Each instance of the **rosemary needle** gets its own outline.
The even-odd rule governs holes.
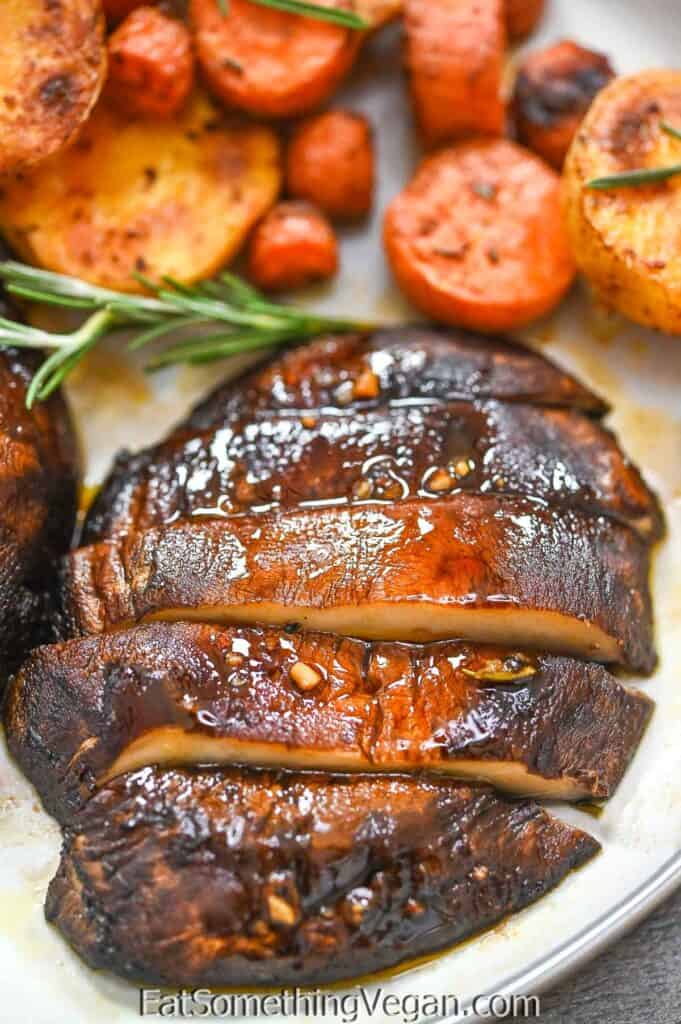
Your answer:
[[[344,27],[359,30],[365,30],[371,27],[369,23],[352,11],[344,9],[315,3],[308,0],[253,0],[254,3],[289,13],[329,22]],[[217,0],[219,8],[223,14],[227,14],[229,10],[228,0]]]
[[[655,168],[642,168],[593,179],[586,183],[586,187],[593,190],[606,190],[624,187],[634,187],[664,181],[681,174],[681,164],[676,164]],[[681,141],[681,131],[666,121],[660,121],[659,125],[661,130],[675,139]]]
[[[586,187],[592,190],[607,190],[615,188],[632,187],[660,182],[681,174],[681,163],[658,168],[642,168],[593,179],[586,183]]]
[[[180,363],[207,362],[240,353],[303,341],[327,332],[339,333],[372,329],[372,325],[307,312],[268,300],[243,280],[229,273],[189,287],[168,277],[157,283],[138,277],[152,295],[121,293],[89,284],[81,280],[11,261],[0,262],[0,277],[9,293],[32,301],[91,312],[82,324],[71,333],[55,333],[0,317],[0,344],[46,350],[50,353],[33,378],[27,396],[27,406],[48,397],[78,364],[85,354],[104,337],[121,328],[133,331],[127,347],[132,351],[161,340],[172,343],[148,363],[149,370]]]
[[[681,130],[676,128],[668,122],[662,121],[660,124],[661,129],[666,133],[676,139],[681,141]]]

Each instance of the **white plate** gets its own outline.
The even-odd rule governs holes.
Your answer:
[[[681,342],[656,336],[594,310],[579,288],[556,315],[527,332],[527,338],[611,400],[616,411],[610,420],[630,455],[638,461],[664,502],[670,533],[656,559],[654,586],[660,668],[644,685],[659,706],[639,752],[620,789],[598,821],[573,808],[557,808],[558,814],[592,832],[603,844],[603,853],[543,900],[482,937],[427,964],[379,982],[385,993],[452,993],[465,1002],[477,993],[536,992],[594,954],[647,912],[681,880],[681,694],[677,667],[681,662]],[[0,750],[0,992],[0,1021],[40,1024],[120,1023],[138,1020],[138,990],[111,977],[86,969],[42,919],[44,891],[57,863],[58,829],[38,808],[35,796]],[[327,310],[397,320],[410,316],[389,282],[380,245],[381,211],[406,179],[417,156],[398,63],[397,32],[382,36],[341,101],[367,110],[377,130],[380,155],[380,189],[372,229],[348,232],[343,241],[343,273],[334,290],[313,297],[315,304]],[[217,367],[169,372],[149,383],[113,354],[95,354],[88,371],[71,384],[71,396],[87,446],[89,483],[99,481],[117,447],[145,445],[160,436],[223,372]],[[648,66],[675,66],[681,54],[681,20],[678,1],[549,0],[550,11],[531,47],[566,35],[608,52],[622,73]]]

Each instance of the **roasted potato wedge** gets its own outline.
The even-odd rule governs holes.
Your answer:
[[[3,0],[0,4],[0,37],[2,41],[2,59],[0,63],[0,174],[28,167],[52,155],[72,139],[88,116],[98,96],[106,74],[106,50],[102,9],[97,0],[61,0],[57,5],[40,0]]]
[[[251,227],[277,198],[282,170],[277,136],[268,128],[227,121],[204,95],[195,93],[182,113],[173,119],[129,119],[106,101],[99,103],[78,141],[68,150],[3,187],[0,200],[0,227],[19,255],[28,262],[123,291],[138,291],[140,287],[131,275],[136,270],[156,279],[167,273],[186,283],[208,277],[231,259]]]
[[[655,184],[598,191],[586,187],[589,180],[641,168],[657,168],[681,162],[681,144],[662,129],[662,121],[681,129],[681,71],[662,70],[616,79],[596,97],[572,145],[566,161],[564,176],[564,201],[568,225],[577,263],[602,301],[638,323],[681,335],[681,248],[679,244],[679,225],[681,221],[681,175]]]

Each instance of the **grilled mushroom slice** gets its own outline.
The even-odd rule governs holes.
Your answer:
[[[62,571],[64,636],[107,632],[146,619],[177,619],[281,625],[296,620],[308,628],[365,638],[417,642],[453,638],[570,653],[648,673],[654,666],[648,548],[632,531],[613,522],[586,517],[573,510],[547,508],[528,499],[459,493],[439,502],[407,501],[395,505],[301,510],[264,515],[185,521],[81,548],[66,557]]]
[[[575,411],[486,401],[474,402],[453,401],[439,407],[383,407],[344,417],[327,413],[272,416],[255,421],[249,416],[233,425],[175,436],[136,455],[121,454],[87,518],[82,541],[87,544],[120,534],[211,512],[226,514],[273,507],[286,508],[308,503],[393,502],[416,496],[435,499],[456,491],[531,495],[556,504],[624,521],[647,539],[655,540],[663,531],[660,507],[638,472],[622,454],[613,435],[598,423]]]
[[[22,661],[28,650],[48,638],[49,632],[48,611],[53,603],[57,559],[67,549],[75,525],[78,467],[77,447],[66,407],[58,395],[27,410],[25,405],[28,386],[39,361],[30,354],[4,348],[0,353],[0,542],[0,689],[8,676]]]
[[[599,845],[586,834],[556,820],[533,803],[507,803],[486,787],[390,776],[331,776],[147,768],[115,779],[92,798],[66,833],[60,868],[49,889],[45,913],[89,965],[112,970],[139,983],[179,986],[322,983],[384,968],[450,945],[534,901],[597,851]]]
[[[16,678],[9,695],[5,719],[9,748],[47,807],[60,821],[75,811],[107,778],[151,764],[245,764],[334,771],[430,771],[486,781],[512,792],[560,799],[605,798],[615,789],[637,745],[653,706],[646,696],[624,688],[601,666],[565,658],[448,642],[423,646],[359,641],[322,634],[177,623],[156,623],[100,637],[92,637],[43,648],[35,653]]]
[[[374,333],[325,337],[288,351],[246,375],[218,388],[192,412],[180,429],[195,432],[228,424],[248,413],[255,418],[278,411],[335,409],[347,413],[387,403],[438,403],[446,401],[490,398],[506,401],[575,408],[599,418],[609,410],[605,402],[568,373],[537,352],[517,342],[451,328],[441,329],[412,325],[381,330]]]

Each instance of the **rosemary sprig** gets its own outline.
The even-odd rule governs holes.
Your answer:
[[[634,187],[664,181],[681,174],[681,162],[664,167],[654,168],[641,168],[592,179],[586,183],[586,187],[592,190],[607,190],[625,187]],[[677,140],[681,140],[681,131],[665,121],[660,121],[660,129]]]
[[[354,12],[340,8],[329,7],[306,0],[252,0],[261,5],[286,12],[332,23],[343,27],[360,30],[365,30],[370,27],[369,23]],[[218,0],[218,5],[223,14],[227,14],[229,9],[228,0]]]
[[[673,126],[669,122],[661,121],[660,124],[661,129],[666,133],[678,140],[681,140],[681,131]]]
[[[681,163],[659,168],[643,168],[592,179],[587,183],[586,187],[592,190],[609,190],[615,188],[634,187],[663,181],[681,174]]]
[[[0,262],[0,277],[9,293],[35,302],[91,312],[86,320],[72,333],[54,333],[0,317],[0,344],[47,350],[50,354],[32,380],[27,397],[27,407],[49,396],[98,341],[120,328],[133,329],[133,334],[126,347],[133,351],[159,340],[174,342],[147,363],[148,370],[180,363],[202,363],[241,353],[308,339],[322,333],[371,329],[372,325],[310,313],[270,301],[237,276],[226,272],[213,280],[188,287],[168,277],[159,284],[138,276],[151,295],[126,294],[92,285],[75,278],[32,267],[13,261]]]

